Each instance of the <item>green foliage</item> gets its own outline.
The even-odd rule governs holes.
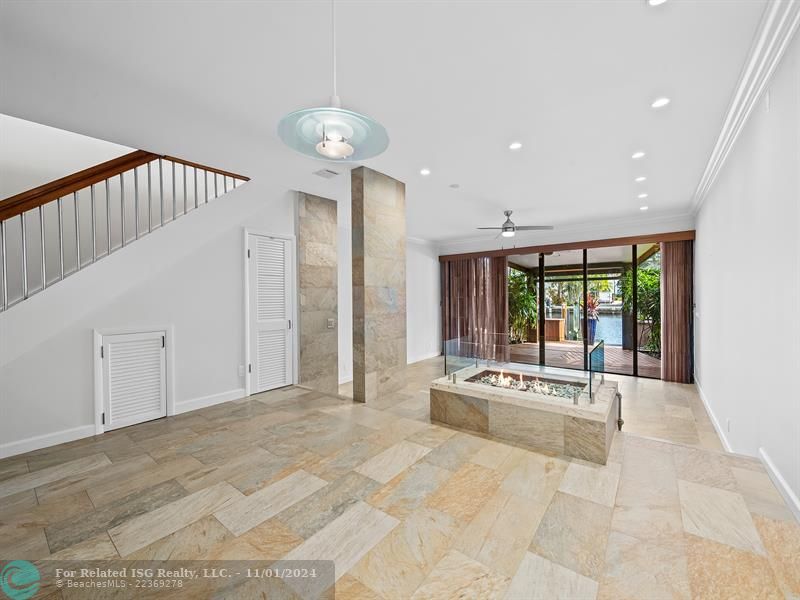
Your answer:
[[[525,341],[528,327],[535,324],[538,318],[538,306],[536,292],[536,284],[527,274],[511,269],[508,276],[508,294],[510,337],[513,342]]]
[[[638,321],[649,322],[651,327],[650,336],[645,348],[649,352],[660,352],[661,335],[660,292],[660,266],[647,266],[638,268],[637,281],[637,311]],[[622,279],[623,308],[626,313],[632,312],[632,271],[627,270]]]
[[[606,292],[613,291],[613,281],[609,279],[605,279],[599,280],[595,279],[588,282],[588,292],[591,294],[598,295],[602,292]],[[593,277],[597,277],[599,275],[593,275]]]
[[[546,296],[552,306],[559,306],[563,304],[575,304],[580,302],[582,298],[583,290],[582,280],[577,279],[573,281],[546,282]]]

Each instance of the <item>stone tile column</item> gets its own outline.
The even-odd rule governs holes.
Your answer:
[[[297,254],[299,281],[298,331],[299,343],[299,383],[324,393],[338,394],[338,325],[337,240],[337,203],[333,200],[298,192],[296,207]]]
[[[353,348],[353,395],[355,401],[370,402],[405,386],[407,357],[406,352],[406,245],[405,190],[404,183],[365,167],[358,167],[351,172],[352,206]]]

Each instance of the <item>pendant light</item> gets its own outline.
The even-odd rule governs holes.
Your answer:
[[[332,76],[333,90],[329,106],[298,110],[285,116],[278,124],[278,133],[283,142],[291,148],[307,156],[319,159],[341,162],[354,162],[373,157],[381,153],[388,147],[389,139],[385,128],[378,122],[365,115],[342,108],[337,91],[335,3],[331,0],[332,52]]]

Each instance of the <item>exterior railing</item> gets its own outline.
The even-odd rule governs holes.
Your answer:
[[[600,340],[589,353],[589,393],[592,403],[594,400],[594,395],[598,388],[604,381],[605,366],[604,357],[604,341]]]

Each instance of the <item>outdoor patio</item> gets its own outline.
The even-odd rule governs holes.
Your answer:
[[[584,369],[583,346],[583,341],[562,341],[560,342],[546,342],[545,346],[546,356],[546,364],[550,366],[575,369]],[[633,371],[633,351],[617,346],[606,345],[604,352],[605,371],[609,373],[627,374],[631,375]],[[521,343],[511,345],[510,361],[528,364],[539,364],[539,343]],[[660,378],[661,374],[661,360],[639,351],[638,358],[639,377]]]

